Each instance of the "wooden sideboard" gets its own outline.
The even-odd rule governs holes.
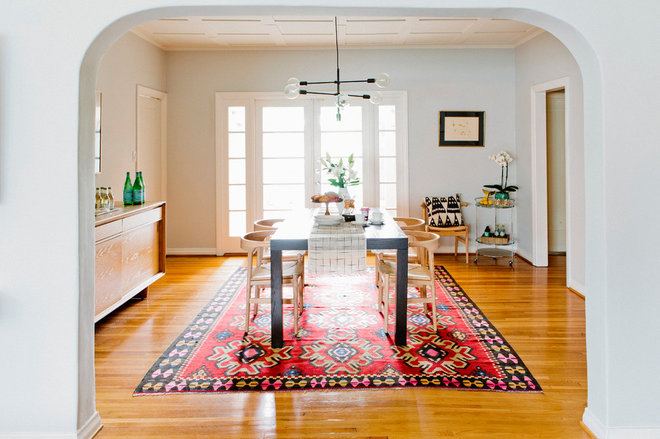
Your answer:
[[[165,202],[152,202],[136,206],[127,206],[106,214],[98,215],[95,222],[95,323],[135,296],[146,297],[150,285],[165,274],[165,232],[166,206]]]

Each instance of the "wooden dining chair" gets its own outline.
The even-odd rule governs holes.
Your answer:
[[[285,220],[282,218],[272,218],[270,219],[261,219],[257,220],[253,223],[255,231],[264,230],[276,230],[279,223],[281,223]]]
[[[241,238],[241,248],[247,251],[246,311],[245,331],[246,335],[249,330],[251,304],[254,304],[254,317],[258,312],[259,303],[270,304],[270,298],[260,298],[261,290],[271,287],[271,273],[270,264],[263,259],[263,254],[270,246],[270,236],[275,232],[271,230],[262,230],[248,233]],[[293,304],[294,310],[294,334],[298,335],[298,318],[303,308],[304,270],[302,261],[299,259],[282,263],[282,287],[288,286],[292,287],[293,293],[292,298],[283,298],[282,304]],[[254,296],[252,292],[253,286],[255,290]]]
[[[253,224],[255,231],[267,230],[276,231],[278,227],[285,220],[282,218],[271,218],[267,219],[262,219],[256,220]],[[307,253],[305,250],[294,250],[290,251],[282,251],[282,261],[285,262],[297,261],[298,260],[302,261],[303,267],[303,285],[304,283],[304,258]],[[264,251],[262,257],[265,262],[270,262],[270,253],[269,248]]]
[[[419,262],[418,264],[408,264],[408,287],[417,288],[420,292],[420,297],[408,298],[407,303],[423,303],[426,309],[430,309],[434,332],[437,332],[437,321],[435,279],[434,272],[434,252],[439,247],[440,237],[435,233],[423,231],[406,231],[409,241],[409,247],[416,250]],[[383,313],[384,321],[384,331],[388,332],[389,307],[390,299],[390,285],[395,285],[396,271],[396,263],[382,259],[379,259],[377,267],[377,272],[379,277],[378,300],[378,310]]]
[[[468,224],[453,226],[446,226],[440,227],[431,225],[428,210],[427,203],[425,202],[421,204],[426,231],[435,233],[440,236],[448,236],[454,238],[454,256],[458,256],[458,242],[460,241],[464,244],[465,252],[465,259],[466,263],[469,263],[469,228]],[[468,203],[460,201],[460,198],[457,202],[458,206],[465,207],[469,205]],[[460,216],[462,221],[462,213],[459,212]]]
[[[423,219],[410,217],[394,217],[393,219],[402,231],[425,231],[425,222]],[[372,252],[376,258],[376,267],[381,259],[395,262],[397,257],[396,251],[388,250],[377,250]],[[416,250],[409,248],[409,252],[408,257],[409,263],[417,263],[417,259]],[[376,286],[379,287],[379,278],[376,270],[375,280]]]
[[[425,222],[423,219],[410,217],[394,217],[393,219],[397,224],[403,231],[410,230],[425,231]]]

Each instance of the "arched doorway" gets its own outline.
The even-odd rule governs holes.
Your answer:
[[[182,15],[244,15],[255,11],[248,8],[239,8],[229,11],[222,7],[188,7],[178,8],[149,9],[121,19],[106,28],[92,44],[83,61],[81,72],[80,94],[81,98],[80,120],[81,130],[79,146],[80,186],[79,190],[80,200],[91,199],[92,178],[91,165],[87,160],[93,147],[91,112],[94,92],[93,78],[100,59],[113,41],[136,24],[158,18],[174,17]],[[482,9],[478,10],[451,10],[434,9],[412,12],[418,15],[487,16],[492,16],[530,22],[538,26],[561,35],[565,45],[578,54],[578,61],[583,68],[585,78],[589,76],[594,78],[594,84],[598,83],[596,78],[597,66],[594,61],[590,49],[575,30],[567,28],[563,23],[556,19],[534,11]],[[81,368],[79,380],[83,394],[93,394],[94,378],[92,372],[93,356],[91,335],[93,331],[92,301],[93,281],[88,275],[81,275],[81,313],[80,336],[85,342],[81,350],[80,364]],[[80,229],[81,243],[90,242],[92,226],[91,212],[85,203],[81,201],[80,212]],[[93,250],[91,245],[81,247],[80,262],[80,273],[92,273]],[[384,10],[379,8],[378,14],[401,14],[404,10],[396,9]],[[302,8],[297,13],[304,14],[313,11]],[[374,12],[369,10],[362,10],[358,13],[366,15]],[[595,85],[592,93],[599,94],[599,88]],[[341,14],[343,10],[337,9],[333,13]],[[599,124],[599,119],[592,123]]]

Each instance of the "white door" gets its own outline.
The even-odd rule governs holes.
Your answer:
[[[566,252],[566,216],[565,151],[565,94],[564,89],[547,93],[546,97],[547,101],[547,162],[548,170],[547,174],[548,182],[548,251],[552,254],[561,254]]]
[[[145,184],[147,201],[160,201],[166,199],[166,144],[165,140],[166,100],[166,94],[158,91],[138,86],[137,97],[137,117],[136,129],[137,171],[141,171]]]

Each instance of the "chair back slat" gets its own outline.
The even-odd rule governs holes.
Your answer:
[[[433,269],[434,263],[434,252],[439,248],[440,240],[440,236],[433,232],[417,231],[403,231],[408,236],[409,242],[409,247],[417,248],[419,263],[429,269]]]
[[[252,271],[263,264],[263,252],[270,247],[270,236],[275,233],[275,230],[263,230],[261,231],[250,232],[241,237],[241,248],[247,251],[247,274],[248,280],[252,278]],[[253,264],[255,256],[257,260],[255,265]]]
[[[275,218],[273,219],[262,219],[255,221],[253,225],[255,231],[268,230],[277,230],[277,224],[282,222],[285,220],[282,218]]]

